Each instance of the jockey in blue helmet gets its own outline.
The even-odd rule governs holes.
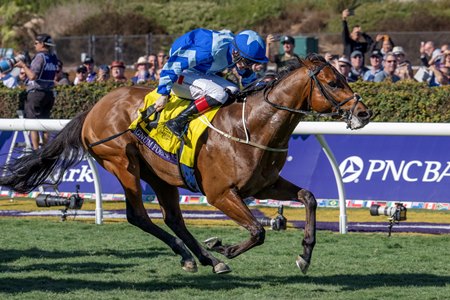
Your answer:
[[[162,110],[167,102],[171,92],[182,98],[193,100],[191,104],[175,118],[165,124],[178,138],[182,137],[185,127],[189,121],[208,109],[224,104],[228,98],[228,92],[234,93],[240,90],[237,86],[216,74],[228,68],[235,68],[242,79],[242,84],[246,85],[254,81],[257,77],[252,70],[253,63],[267,63],[265,42],[257,33],[251,30],[245,30],[235,36],[230,31],[216,31],[204,29],[197,29],[187,33],[175,40],[170,50],[170,55],[168,60],[161,71],[159,83],[157,90],[161,95],[155,103],[155,109],[158,111]]]

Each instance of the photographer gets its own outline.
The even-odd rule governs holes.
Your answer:
[[[58,60],[57,56],[51,50],[55,45],[50,35],[46,34],[40,34],[36,36],[34,44],[36,53],[29,68],[24,61],[19,61],[16,66],[23,69],[28,79],[26,84],[27,96],[25,103],[25,118],[36,119],[46,119],[50,118],[51,110],[54,104],[54,80],[57,68]],[[33,150],[39,149],[39,135],[37,131],[31,131],[30,133]],[[43,139],[44,145],[48,140],[48,132],[44,132]]]
[[[294,53],[295,45],[295,40],[292,36],[287,36],[278,37],[272,34],[269,34],[266,39],[266,55],[269,59],[269,61],[276,64],[277,71],[279,72],[283,67],[287,67],[291,64],[297,63],[300,59],[298,55]],[[271,52],[271,45],[279,41],[283,46],[284,53],[273,55]]]
[[[373,39],[368,35],[362,31],[361,27],[358,25],[353,26],[351,34],[349,31],[347,21],[348,17],[354,14],[352,10],[346,9],[342,13],[342,27],[343,25],[342,37],[344,48],[343,54],[348,58],[350,57],[351,53],[357,50],[362,53],[364,58],[365,53],[369,51],[373,43]]]

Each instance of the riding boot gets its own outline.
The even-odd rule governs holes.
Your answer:
[[[203,112],[205,112],[211,108],[221,105],[220,102],[208,96],[205,96],[201,98],[194,101],[189,104],[189,106],[176,117],[166,122],[166,127],[176,136],[181,139],[185,131],[186,125],[193,119]]]

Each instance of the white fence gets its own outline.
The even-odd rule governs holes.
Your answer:
[[[361,129],[352,131],[346,128],[346,124],[341,122],[301,122],[294,131],[294,134],[314,135],[321,145],[331,164],[337,185],[340,211],[339,223],[340,233],[347,234],[347,222],[345,198],[345,191],[338,165],[332,151],[329,147],[323,134],[342,135],[391,135],[414,136],[450,136],[450,124],[424,123],[370,123]],[[31,130],[50,131],[60,131],[70,120],[65,119],[59,120],[42,120],[20,119],[0,119],[0,131],[27,131]],[[88,157],[88,161],[94,175],[94,180],[96,199],[96,223],[101,225],[103,212],[102,207],[101,187],[96,166],[92,158]]]

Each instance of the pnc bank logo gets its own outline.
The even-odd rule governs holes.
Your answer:
[[[359,177],[362,173],[364,168],[364,163],[362,159],[360,157],[356,156],[351,156],[342,161],[340,165],[339,164],[339,169],[344,183],[348,183],[353,182],[357,183],[359,181]]]
[[[439,183],[450,178],[450,161],[443,162],[432,160],[403,160],[381,159],[367,159],[364,161],[360,156],[350,156],[341,162],[339,169],[344,183],[357,183],[362,180],[366,182],[375,181],[379,181],[384,182],[388,181],[401,182],[419,182],[428,183],[435,182]]]

